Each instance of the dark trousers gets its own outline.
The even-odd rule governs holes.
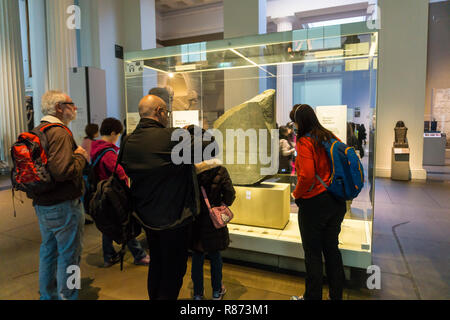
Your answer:
[[[177,300],[183,282],[183,278],[186,272],[188,256],[188,248],[190,240],[191,228],[191,223],[179,228],[159,231],[145,229],[149,248],[150,260],[148,276],[148,292],[150,300]]]
[[[221,292],[222,286],[222,270],[223,264],[221,255],[220,251],[206,253],[194,251],[192,255],[192,261],[191,278],[193,282],[194,290],[194,295],[203,295],[204,293],[203,271],[204,263],[205,256],[209,258],[210,260],[211,286],[212,285],[213,292]]]
[[[342,299],[343,290],[345,278],[342,257],[338,247],[339,242],[338,238],[341,230],[341,224],[344,218],[346,210],[346,205],[344,201],[338,201],[327,192],[321,194],[310,199],[297,199],[296,202],[299,207],[299,211],[298,218],[303,247],[305,255],[306,275],[306,290],[304,296],[305,300],[322,300],[323,268],[322,252],[325,259],[325,266],[329,287],[330,297],[333,301]]]

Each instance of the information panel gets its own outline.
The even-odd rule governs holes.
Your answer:
[[[173,111],[172,115],[173,123],[173,127],[177,127],[182,128],[189,125],[194,125],[199,126],[199,111],[197,110],[193,110],[189,111]]]
[[[337,106],[316,106],[316,114],[321,124],[326,128],[334,133],[342,142],[346,143],[347,139],[347,105],[341,105]]]

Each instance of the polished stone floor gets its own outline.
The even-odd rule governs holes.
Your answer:
[[[450,299],[450,183],[446,181],[430,180],[426,182],[398,182],[385,179],[377,179],[376,184],[373,242],[373,263],[381,268],[381,290],[370,290],[364,287],[364,281],[349,283],[345,291],[344,299]],[[14,217],[11,193],[7,188],[7,177],[3,176],[0,183],[0,299],[38,299],[38,271],[40,236],[38,224],[30,201],[18,194],[15,201],[18,216]],[[117,265],[107,269],[102,268],[101,236],[94,225],[88,225],[85,229],[81,269],[82,278],[80,298],[92,300],[110,300],[147,299],[147,268],[133,265],[131,253],[127,252],[123,272]],[[224,299],[267,300],[285,300],[304,291],[304,275],[235,264],[228,261],[224,263],[223,280],[228,292]],[[180,299],[190,299],[192,288],[189,261],[188,268],[180,295]],[[207,298],[211,296],[209,269],[209,264],[205,263],[205,294]],[[141,234],[141,241],[145,246],[145,240]],[[323,297],[327,296],[326,286]]]

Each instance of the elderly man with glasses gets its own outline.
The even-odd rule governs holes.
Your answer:
[[[68,95],[60,91],[47,91],[42,98],[42,112],[44,116],[38,129],[48,126],[44,133],[47,140],[47,168],[53,180],[53,186],[51,190],[32,199],[39,222],[42,239],[40,250],[39,281],[40,299],[45,300],[73,300],[78,298],[78,289],[69,284],[68,277],[73,274],[74,267],[79,267],[82,247],[82,236],[85,218],[82,204],[80,200],[83,191],[82,172],[87,162],[88,155],[84,149],[76,145],[71,132],[67,127],[71,121],[76,119],[77,107]]]

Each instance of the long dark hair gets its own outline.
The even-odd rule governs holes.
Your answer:
[[[297,140],[309,133],[313,139],[318,145],[322,145],[322,142],[327,141],[333,138],[337,139],[335,135],[329,130],[323,127],[320,123],[312,107],[306,104],[295,104],[290,114],[290,119],[297,124],[298,128],[297,135]]]

